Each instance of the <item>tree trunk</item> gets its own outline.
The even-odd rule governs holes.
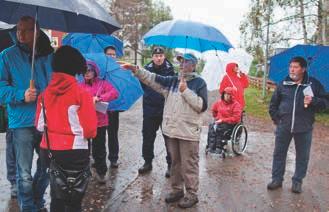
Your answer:
[[[300,12],[300,17],[302,22],[302,26],[303,34],[304,44],[307,44],[308,43],[307,36],[306,24],[305,20],[304,7],[304,0],[299,0]]]
[[[322,23],[322,40],[324,45],[329,45],[329,13],[329,0],[323,0],[322,15],[323,20]]]

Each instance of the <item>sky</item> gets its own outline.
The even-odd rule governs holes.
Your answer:
[[[171,9],[174,19],[179,19],[196,21],[204,23],[215,27],[221,31],[228,39],[232,43],[234,47],[239,47],[240,41],[240,34],[239,27],[244,15],[248,12],[249,0],[163,0]]]

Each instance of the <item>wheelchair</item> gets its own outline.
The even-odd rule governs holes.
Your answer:
[[[232,151],[235,155],[240,155],[244,153],[247,147],[248,135],[247,129],[243,123],[243,119],[244,113],[243,114],[240,123],[236,124],[231,128],[224,131],[222,135],[220,136],[219,137],[216,131],[218,129],[214,129],[214,143],[209,143],[209,138],[210,134],[208,132],[208,141],[206,149],[206,154],[211,153],[215,153],[219,154],[224,158],[228,155],[232,155]],[[211,130],[211,128],[208,129]]]

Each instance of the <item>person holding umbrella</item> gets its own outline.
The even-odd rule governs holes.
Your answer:
[[[48,185],[48,177],[45,167],[42,167],[39,159],[37,162],[37,169],[33,178],[31,172],[34,150],[39,153],[39,144],[41,140],[41,134],[37,132],[34,126],[35,113],[36,109],[36,101],[38,94],[44,90],[47,85],[51,77],[51,63],[53,52],[50,42],[40,42],[38,38],[40,30],[38,25],[32,17],[25,16],[20,18],[17,24],[17,43],[0,54],[0,94],[1,104],[7,104],[9,125],[8,130],[9,135],[12,140],[16,157],[18,198],[19,206],[21,211],[35,211],[43,209],[45,202],[43,198],[44,192]],[[36,34],[36,51],[34,65],[34,77],[35,87],[30,87],[29,81],[31,74],[31,59],[34,40],[34,34]]]
[[[178,206],[182,208],[190,208],[198,202],[199,168],[199,141],[201,133],[202,119],[203,112],[206,111],[208,105],[207,96],[207,86],[204,80],[196,74],[195,70],[197,62],[197,58],[192,54],[187,53],[177,58],[180,62],[180,71],[179,76],[162,76],[139,68],[134,65],[126,63],[122,63],[122,67],[131,70],[142,82],[163,95],[165,100],[162,126],[163,134],[167,136],[168,148],[172,158],[171,177],[171,185],[172,191],[166,196],[165,200],[168,204],[180,200]],[[184,187],[185,185],[186,194],[184,194]]]
[[[155,91],[150,87],[142,82],[142,87],[144,91],[143,100],[143,130],[142,128],[143,140],[142,153],[145,163],[138,171],[141,174],[146,173],[152,170],[152,161],[154,157],[154,144],[156,136],[157,131],[161,125],[163,118],[163,111],[165,100],[163,96]],[[175,75],[173,65],[166,59],[163,47],[154,47],[152,54],[152,61],[144,66],[145,69],[153,73],[163,76],[171,76]],[[167,154],[166,158],[168,167],[165,176],[170,178],[171,159],[169,151],[167,146],[166,137],[164,136],[165,145]]]

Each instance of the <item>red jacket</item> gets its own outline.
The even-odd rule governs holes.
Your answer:
[[[232,87],[236,88],[237,92],[235,98],[240,104],[242,107],[243,109],[245,105],[244,94],[244,89],[248,87],[249,86],[249,82],[248,78],[245,74],[241,73],[239,78],[237,74],[234,70],[237,64],[235,63],[229,63],[226,67],[226,74],[220,84],[219,93],[222,94],[225,88],[228,87]]]
[[[240,122],[242,113],[242,109],[238,101],[233,99],[232,100],[230,103],[228,103],[221,99],[222,100],[219,100],[213,104],[212,109],[213,117],[214,117],[216,121],[220,119],[221,119],[223,123],[235,124]]]
[[[41,95],[43,95],[45,104],[48,129],[48,133],[50,144],[50,149],[55,150],[89,149],[87,139],[95,137],[97,132],[97,120],[96,113],[91,95],[80,87],[74,77],[63,73],[53,73],[52,78],[48,86],[45,90],[39,97],[38,99],[35,123],[36,127],[40,132],[44,131],[44,118],[41,105],[42,102]],[[47,144],[43,135],[42,141],[40,145],[42,149],[47,149]]]

